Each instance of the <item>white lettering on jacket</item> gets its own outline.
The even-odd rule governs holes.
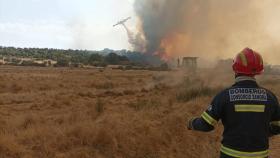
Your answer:
[[[246,100],[247,101],[267,101],[267,94],[265,89],[257,88],[237,88],[233,89],[230,89],[229,92],[230,100],[231,102],[236,101]]]

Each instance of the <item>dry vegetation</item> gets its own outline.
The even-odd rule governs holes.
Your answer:
[[[232,73],[220,73],[214,74],[210,71],[201,70],[200,76],[181,72],[120,71],[113,70],[100,71],[94,70],[51,68],[0,67],[0,158],[105,158],[185,158],[218,157],[220,136],[222,131],[220,124],[214,132],[207,133],[193,132],[186,129],[186,120],[193,116],[200,115],[217,91],[233,83]],[[263,86],[271,89],[280,97],[280,85],[279,76],[264,76],[259,79]],[[270,156],[275,157],[280,153],[279,145],[280,139],[274,137],[271,144],[272,151]]]

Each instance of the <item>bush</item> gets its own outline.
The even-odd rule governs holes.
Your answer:
[[[104,59],[102,58],[104,57],[99,54],[94,53],[90,55],[88,61],[88,63],[92,64],[97,63],[99,63],[103,61]]]
[[[186,102],[199,97],[204,96],[210,96],[214,95],[217,91],[218,90],[205,86],[201,86],[203,87],[192,88],[183,90],[176,94],[176,96],[177,100],[182,102]]]
[[[57,64],[54,66],[63,67],[68,67],[69,65],[70,60],[66,58],[60,58],[57,60]]]
[[[104,109],[104,102],[100,99],[98,97],[96,104],[95,108],[96,106],[96,111],[99,113],[103,113]]]
[[[105,57],[105,62],[112,65],[123,65],[121,64],[129,62],[129,59],[127,57],[118,55],[119,54],[114,53],[110,53],[106,56]]]
[[[169,67],[167,63],[164,63],[160,65],[160,70],[165,71],[166,71],[170,68]]]
[[[33,61],[24,61],[19,65],[22,66],[39,66],[44,67],[47,65],[43,63],[41,64],[37,63]]]
[[[130,107],[137,111],[145,109],[156,108],[160,106],[161,104],[159,100],[153,99],[148,100],[142,99],[138,99],[137,101],[129,104],[129,108]]]

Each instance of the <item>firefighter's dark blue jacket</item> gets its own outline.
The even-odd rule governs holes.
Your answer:
[[[205,131],[205,132],[213,130],[216,123],[221,120],[224,127],[223,138],[221,148],[221,153],[234,157],[267,157],[268,155],[269,142],[268,138],[273,135],[280,133],[280,110],[278,101],[275,95],[270,91],[258,86],[255,80],[245,80],[236,83],[231,87],[220,92],[213,100],[206,111],[202,113],[201,117],[193,119],[190,123],[191,128],[194,130]]]

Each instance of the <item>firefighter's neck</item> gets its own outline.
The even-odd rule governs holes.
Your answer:
[[[235,79],[236,84],[238,82],[245,81],[249,81],[247,80],[252,81],[256,81],[255,77],[251,76],[245,76],[241,75],[243,76],[236,76]]]

